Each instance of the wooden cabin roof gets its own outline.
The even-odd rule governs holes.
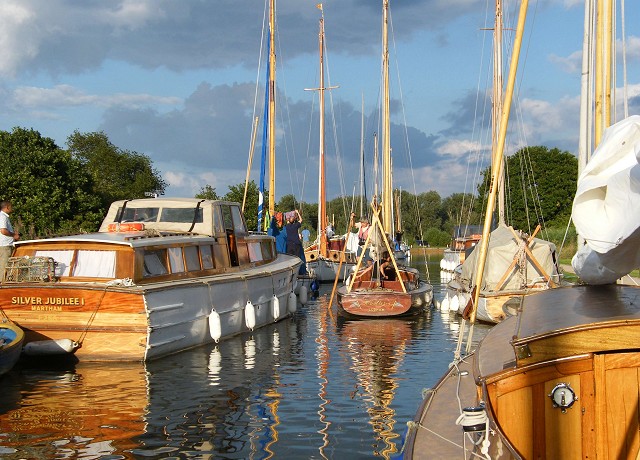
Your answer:
[[[99,243],[116,244],[128,246],[135,248],[152,245],[191,242],[196,241],[211,242],[212,238],[204,235],[163,233],[153,235],[149,235],[144,232],[98,232],[92,233],[64,236],[44,239],[19,241],[14,244],[18,246],[31,244],[72,243],[76,244],[89,243]]]
[[[607,351],[638,348],[640,343],[640,287],[616,284],[600,286],[574,286],[552,289],[524,296],[521,311],[517,316],[508,318],[493,328],[479,345],[476,367],[479,377],[484,378],[511,368],[522,367],[556,359]]]

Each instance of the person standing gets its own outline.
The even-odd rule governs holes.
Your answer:
[[[302,246],[300,237],[299,230],[301,226],[302,219],[298,210],[296,209],[293,215],[291,215],[287,224],[285,227],[286,228],[287,242],[287,254],[293,255],[299,257],[302,249]]]
[[[8,201],[1,201],[0,204],[0,281],[4,281],[6,266],[13,252],[13,242],[19,239],[19,233],[15,232],[10,220],[9,215],[12,211],[12,204]]]
[[[310,232],[309,229],[306,228],[302,230],[301,235],[302,235],[303,247],[306,249],[309,245]]]

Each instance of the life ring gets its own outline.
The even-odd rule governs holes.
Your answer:
[[[144,223],[140,222],[130,222],[126,223],[112,223],[108,224],[107,228],[108,232],[123,232],[140,231],[144,231]]]

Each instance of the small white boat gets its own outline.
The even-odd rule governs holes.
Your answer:
[[[0,287],[0,303],[8,317],[25,330],[25,354],[75,353],[79,360],[99,361],[106,360],[128,361],[149,360],[215,341],[283,319],[295,310],[295,296],[291,299],[300,262],[299,258],[276,252],[274,239],[265,234],[249,234],[237,202],[163,198],[120,201],[112,204],[98,232],[78,235],[17,242],[14,257],[10,258],[5,281]]]

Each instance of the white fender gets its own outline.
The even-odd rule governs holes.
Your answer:
[[[445,260],[443,259],[441,259],[440,264],[440,269],[443,270],[445,269]]]
[[[280,303],[278,297],[274,294],[272,298],[272,302],[271,305],[272,310],[273,320],[276,321],[279,319],[280,315]]]
[[[220,339],[222,334],[221,325],[221,321],[219,313],[215,309],[210,312],[209,318],[209,329],[211,338],[217,343],[218,343]]]
[[[58,339],[56,340],[51,340],[35,341],[27,343],[23,348],[23,352],[27,355],[32,356],[59,355],[73,353],[79,345],[78,343],[70,339]]]
[[[448,312],[450,309],[450,300],[448,294],[446,294],[444,298],[440,304],[440,310],[444,312]]]
[[[462,314],[468,302],[468,298],[461,294],[458,294],[459,300],[458,312],[461,314]]]
[[[450,311],[457,312],[458,312],[459,308],[459,304],[460,304],[458,295],[453,295],[450,300],[450,306],[449,304]]]
[[[222,357],[220,352],[216,346],[212,351],[209,358],[208,371],[209,378],[210,380],[209,385],[215,386],[219,385],[220,377],[220,373],[222,369],[221,363],[222,361]]]
[[[253,369],[255,365],[256,349],[256,344],[254,339],[250,337],[245,343],[244,349],[245,351],[245,369],[249,370]]]
[[[308,300],[308,290],[307,286],[303,285],[300,287],[299,294],[299,300],[302,305],[306,304]]]
[[[297,308],[297,297],[295,293],[291,292],[288,297],[287,306],[287,308],[288,312],[292,314],[296,312]]]
[[[249,300],[246,305],[244,310],[245,314],[245,323],[247,328],[251,330],[255,328],[256,319],[256,315],[255,308],[251,301]]]

